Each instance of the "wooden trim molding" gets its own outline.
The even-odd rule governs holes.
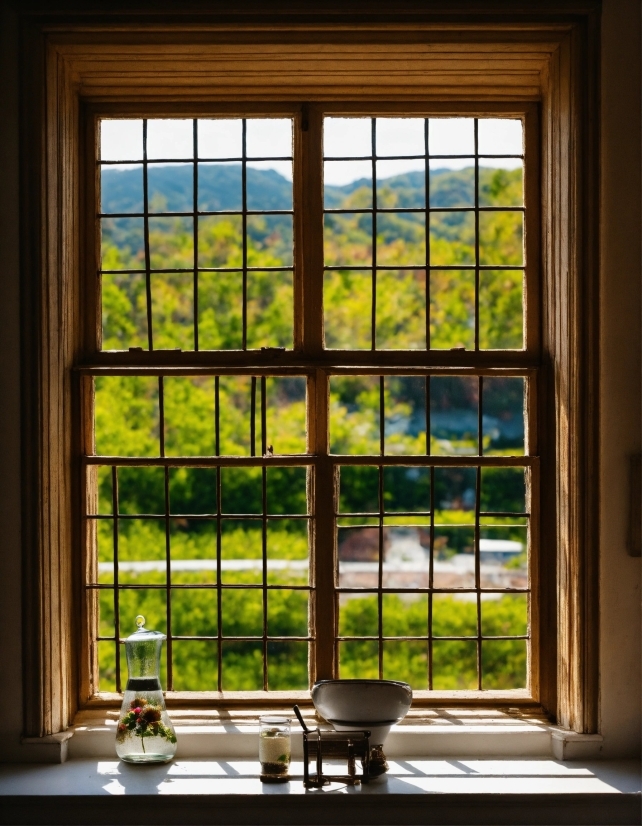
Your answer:
[[[538,584],[540,594],[536,633],[542,649],[536,682],[540,706],[563,726],[588,734],[597,731],[598,678],[597,517],[598,478],[597,157],[597,11],[571,2],[568,15],[496,13],[484,22],[454,22],[442,14],[396,25],[362,15],[338,22],[280,22],[266,17],[234,22],[212,15],[168,24],[151,12],[145,22],[99,18],[26,16],[23,20],[22,112],[23,390],[23,493],[25,621],[25,735],[40,737],[65,730],[86,695],[88,664],[81,642],[83,561],[77,527],[82,441],[78,417],[81,375],[72,371],[88,335],[82,306],[96,274],[83,269],[80,248],[83,236],[83,113],[87,104],[137,107],[216,104],[277,100],[315,103],[330,100],[417,102],[426,101],[441,107],[506,103],[539,107],[541,157],[540,194],[542,206],[541,250],[542,360],[539,386],[542,511]],[[480,703],[478,695],[461,702]]]

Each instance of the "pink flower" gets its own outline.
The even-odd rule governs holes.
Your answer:
[[[133,709],[134,714],[139,715],[140,715],[141,711],[141,708],[139,707],[137,707]]]

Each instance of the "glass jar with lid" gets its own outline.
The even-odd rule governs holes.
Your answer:
[[[136,618],[137,630],[125,639],[128,677],[116,733],[116,752],[121,760],[132,763],[165,763],[172,759],[176,751],[177,743],[175,731],[167,713],[160,681],[160,654],[165,634],[145,629],[145,618],[139,614]]]

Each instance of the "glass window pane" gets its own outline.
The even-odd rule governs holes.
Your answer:
[[[301,590],[279,589],[269,590],[267,596],[267,632],[270,637],[293,636],[308,636],[308,618],[309,592]]]
[[[169,488],[170,510],[172,514],[186,515],[191,514],[203,515],[216,513],[217,505],[217,468],[171,467],[169,471]]]
[[[198,119],[198,157],[215,159],[232,158],[242,158],[242,119],[220,119]]]
[[[242,167],[240,163],[198,163],[198,208],[202,211],[242,211]],[[199,234],[203,227],[203,218],[199,218]]]
[[[307,452],[306,429],[306,378],[299,376],[289,377],[267,377],[266,382],[266,441],[267,451],[275,455],[292,454],[302,454]]]
[[[223,467],[221,471],[222,514],[261,514],[263,510],[262,505],[262,472],[260,467]]]
[[[432,633],[434,637],[476,637],[478,632],[477,625],[477,604],[476,599],[462,598],[470,595],[464,595],[437,593],[432,596]]]
[[[288,585],[309,585],[309,527],[308,520],[269,519],[267,523],[267,578],[268,584]],[[310,595],[305,591],[307,600]]]
[[[103,270],[114,270],[145,269],[144,234],[144,218],[103,218],[101,222],[101,265]]]
[[[143,165],[128,165],[109,165],[101,167],[101,213],[142,213],[144,204],[143,199]]]
[[[502,589],[507,588],[528,589],[528,528],[524,525],[495,525],[487,524],[491,519],[485,519],[480,529],[480,584],[482,588]],[[505,518],[500,521],[505,523],[511,521]]]
[[[143,273],[133,274],[125,272],[114,274],[102,273],[101,278],[102,342],[101,350],[126,350],[133,346],[147,349],[148,343],[146,278]]]
[[[396,593],[384,593],[382,597],[382,624],[383,636],[391,637],[410,636],[421,636],[426,637],[428,632],[428,594]]]
[[[306,467],[270,467],[267,471],[267,509],[269,514],[308,514],[308,508],[306,498],[308,470]]]
[[[383,678],[391,680],[401,680],[408,683],[413,690],[424,690],[428,688],[428,643],[423,641],[383,641]]]
[[[430,348],[445,350],[462,347],[473,351],[475,342],[475,273],[474,269],[464,270],[447,270],[431,269],[430,276]]]
[[[90,543],[91,541],[91,535],[95,536],[95,540],[97,553],[97,574],[96,581],[101,584],[110,584],[114,582],[114,543],[113,539],[114,525],[113,520],[102,519],[100,520],[89,520],[88,524],[90,533]]]
[[[324,157],[355,157],[372,155],[372,120],[368,118],[324,118]]]
[[[421,209],[425,208],[425,159],[403,160],[377,161],[376,165],[377,187],[377,207],[386,209],[399,208],[410,208]],[[405,214],[405,218],[410,218],[410,214]],[[420,217],[425,220],[424,216]]]
[[[242,255],[242,219],[240,215],[228,215],[224,216],[209,216],[199,218],[198,249],[198,263],[200,267],[211,268],[219,267],[234,268],[240,268],[243,262]]]
[[[118,502],[119,514],[140,515],[150,514],[161,515],[165,513],[165,475],[163,467],[120,467],[117,472],[118,490]]]
[[[198,272],[198,298],[199,350],[240,350],[242,346],[242,319],[243,275],[241,271],[231,272]]]
[[[216,636],[218,632],[217,619],[217,592],[215,588],[201,588],[197,589],[183,588],[171,590],[172,618],[172,634],[178,636]],[[206,689],[200,690],[216,690],[215,684]],[[174,645],[183,644],[188,641],[174,642]],[[202,651],[212,651],[213,649],[202,647]],[[181,650],[188,651],[187,647]]]
[[[269,641],[267,654],[268,660],[268,679],[270,691],[287,690],[304,690],[309,688],[308,651],[308,642],[281,642]]]
[[[339,583],[340,587],[353,588],[376,588],[378,584],[379,532],[378,527],[358,527],[354,528],[338,528],[338,553]]]
[[[190,164],[156,165],[151,164],[148,168],[148,209],[151,214],[167,212],[193,212],[193,197],[194,165]]]
[[[421,512],[425,513],[430,511],[430,467],[387,467],[383,468],[384,482],[384,505],[386,513],[403,512]]]
[[[147,124],[147,159],[153,159],[174,160],[190,158],[194,157],[194,123],[192,119],[148,119]]]
[[[491,212],[479,212],[479,245],[480,265],[522,265],[524,261],[523,238],[523,213],[514,211],[495,211]]]
[[[479,154],[521,155],[523,151],[522,121],[518,119],[496,118],[481,118],[478,122],[478,132]]]
[[[372,215],[368,213],[356,213],[330,214],[326,213],[324,217],[324,240],[325,262],[326,266],[370,266],[372,262]]]
[[[255,642],[223,641],[222,646],[222,687],[224,691],[254,691],[263,689],[263,656],[262,642]],[[225,592],[224,597],[232,594],[235,592]]]
[[[219,437],[220,441],[219,450],[221,455],[250,455],[251,451],[250,439],[251,435],[251,400],[252,384],[250,376],[220,376],[219,381]],[[260,440],[260,415],[256,429]],[[255,432],[255,449],[261,442],[257,444]]]
[[[527,640],[484,640],[482,647],[482,688],[504,690],[525,688],[527,684]]]
[[[524,345],[524,308],[523,304],[524,288],[524,270],[503,270],[480,270],[479,289],[479,329],[480,349],[522,349]]]
[[[435,506],[435,525],[451,525],[474,524],[474,518],[476,495],[476,467],[435,467],[434,473],[435,490],[434,494]]]
[[[424,349],[426,345],[426,320],[425,316],[426,296],[425,269],[414,270],[377,270],[376,299],[376,345],[378,349]]]
[[[282,162],[280,171],[274,170],[274,162],[266,161],[249,163],[246,174],[247,186],[247,210],[292,210],[293,206],[291,162]]]
[[[378,156],[385,156],[424,155],[426,150],[425,143],[425,122],[423,118],[386,118],[376,118],[376,152]]]
[[[525,388],[524,379],[519,377],[500,378],[496,377],[486,377],[483,382],[483,429],[484,451],[485,455],[523,455],[525,440]]]
[[[247,265],[253,267],[288,267],[293,265],[293,240],[292,219],[291,215],[267,215],[251,215],[247,217]]]
[[[178,217],[154,217],[149,219],[149,241],[150,263],[151,269],[182,269],[194,267],[193,219]]]
[[[330,349],[371,349],[371,339],[372,275],[370,271],[352,271],[347,269],[338,271],[326,271],[324,275],[324,312],[325,346]],[[387,306],[381,310],[383,315],[387,315]],[[385,320],[383,325],[386,330]]]
[[[248,158],[275,158],[292,156],[292,120],[288,118],[264,118],[260,119],[246,119],[246,152]]]
[[[522,636],[528,634],[528,595],[521,594],[492,595],[488,594],[482,599],[481,622],[481,630],[484,637],[511,636]]]
[[[260,520],[222,519],[221,524],[221,579],[224,584],[261,584],[263,580],[262,569],[262,529]],[[227,596],[236,593],[232,591],[225,591],[223,599],[223,611],[230,611],[238,604],[231,595],[226,601]],[[250,595],[261,597],[261,591],[253,591],[247,590],[245,595]],[[227,623],[228,615],[224,613],[223,622]],[[236,635],[227,628],[226,635]],[[240,635],[247,635],[251,632],[245,631]],[[234,623],[242,620],[234,619]],[[261,635],[260,630],[255,633]]]
[[[378,213],[377,218],[377,263],[381,265],[394,265],[405,266],[412,265],[420,267],[425,265],[426,259],[426,238],[425,215],[421,213]]]
[[[479,403],[479,382],[477,377],[447,376],[433,376],[430,380],[430,405],[431,453],[438,455],[456,455],[477,454],[479,449],[478,433],[479,427],[478,407]]]
[[[429,195],[431,208],[473,207],[475,203],[475,187],[474,158],[465,158],[460,162],[466,166],[454,170],[449,167],[450,160],[430,160],[430,190]]]
[[[479,206],[522,206],[524,202],[523,181],[523,171],[521,161],[517,167],[508,169],[502,168],[502,159],[480,158],[479,181]]]
[[[475,642],[461,641],[434,641],[432,645],[433,680],[433,690],[473,690],[478,688],[477,667],[477,648]]]
[[[201,519],[175,518],[170,520],[171,574],[173,584],[196,585],[214,585],[218,578],[217,555],[217,521],[213,519]],[[188,635],[196,635],[196,632],[184,632]]]
[[[372,161],[324,161],[324,205],[326,209],[371,209],[373,204],[372,189]]]
[[[451,266],[461,264],[475,264],[475,228],[474,213],[470,211],[441,212],[437,211],[430,214],[430,263],[434,266]]]
[[[475,150],[474,135],[474,118],[429,118],[429,147],[430,155],[474,155]]]
[[[214,379],[210,377],[187,378],[183,377],[164,377],[165,449],[168,456],[210,456],[215,454],[214,429]]]
[[[380,403],[379,378],[375,376],[363,376],[359,377],[330,377],[330,449],[333,454],[380,454],[380,424],[379,419]]]
[[[153,274],[150,281],[152,300],[152,319],[154,349],[176,349],[189,350],[194,349],[194,316],[193,311],[194,279],[192,273],[165,274]]]
[[[367,594],[363,596],[351,594],[339,594],[339,636],[355,637],[378,636],[378,599],[376,595]]]
[[[422,376],[385,376],[384,381],[384,415],[385,455],[413,455],[426,453],[426,379]]]
[[[216,691],[218,686],[218,671],[217,642],[213,640],[174,640],[172,647],[173,675],[173,690],[178,691]]]
[[[379,509],[379,469],[375,466],[340,466],[340,492],[339,513],[377,513]]]
[[[371,641],[366,640],[362,641],[348,641],[339,643],[339,679],[379,679],[378,660],[378,644],[377,640]]]
[[[248,636],[260,637],[263,633],[263,594],[261,589],[224,589],[221,594],[222,606],[223,637]]]
[[[97,455],[146,456],[159,456],[159,427],[158,382],[157,377],[113,376],[95,377],[95,429],[96,451]]]
[[[141,161],[143,157],[143,129],[142,120],[138,119],[113,120],[109,119],[100,119],[100,159],[104,161],[133,160]]]
[[[284,347],[291,350],[293,346],[294,310],[293,273],[289,271],[252,271],[247,274],[247,349],[260,349],[264,347]]]
[[[526,511],[526,470],[522,468],[506,468],[484,467],[481,471],[480,507],[482,512],[512,512],[521,513]]]

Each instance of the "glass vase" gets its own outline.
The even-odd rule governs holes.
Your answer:
[[[116,733],[116,753],[121,760],[131,763],[165,763],[172,759],[176,751],[177,743],[175,731],[167,713],[159,676],[160,670],[160,653],[165,635],[144,628],[145,618],[139,615],[136,619],[138,629],[125,640],[128,677]]]

